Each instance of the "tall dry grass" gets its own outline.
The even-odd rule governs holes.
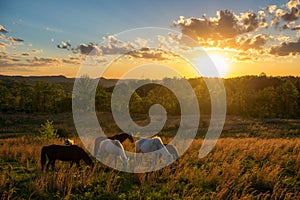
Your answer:
[[[194,141],[186,153],[177,161],[175,170],[168,168],[149,173],[137,174],[131,174],[119,172],[106,167],[98,163],[92,169],[84,166],[80,169],[74,167],[70,169],[68,163],[57,162],[56,170],[42,173],[40,163],[40,151],[43,145],[54,143],[62,143],[62,141],[54,140],[47,143],[42,143],[33,138],[20,137],[22,138],[0,139],[0,160],[1,164],[0,187],[1,199],[13,198],[20,199],[38,199],[42,198],[53,199],[87,199],[91,198],[122,199],[297,199],[300,195],[300,139],[261,139],[249,138],[237,139],[229,138],[219,139],[216,146],[210,154],[202,159],[198,159],[198,151],[202,143],[200,139]],[[133,149],[134,145],[126,141],[124,149]]]

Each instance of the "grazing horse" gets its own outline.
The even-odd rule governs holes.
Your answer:
[[[130,135],[126,133],[121,133],[113,136],[107,137],[109,138],[103,137],[101,136],[96,138],[95,140],[94,149],[94,154],[95,158],[98,151],[100,144],[100,142],[106,139],[117,140],[122,143],[127,139],[129,139],[132,144],[134,141],[133,137]]]
[[[113,155],[114,157],[114,163],[116,168],[116,161],[118,156],[120,156],[122,160],[123,166],[124,169],[126,167],[128,158],[127,158],[122,145],[121,142],[117,140],[106,139],[102,141],[101,140],[100,146],[97,152],[96,156],[105,157],[109,155]]]
[[[157,157],[158,157],[158,153],[154,151],[159,150],[161,150],[161,152],[166,158],[166,162],[169,163],[173,161],[173,157],[172,156],[167,149],[163,144],[161,138],[159,137],[155,137],[150,139],[146,138],[142,138],[140,139],[135,143],[136,147],[136,153],[152,153],[153,169],[155,168]]]
[[[54,170],[56,160],[67,161],[71,162],[71,166],[75,163],[76,163],[78,167],[81,159],[82,160],[88,165],[92,165],[92,160],[84,150],[76,145],[64,146],[66,145],[51,145],[47,146],[44,146],[41,151],[41,159],[42,171],[44,168],[45,163],[46,165],[46,159],[48,156],[48,162],[46,166],[46,169],[48,169],[50,164]]]

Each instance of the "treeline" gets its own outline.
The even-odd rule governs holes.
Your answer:
[[[62,84],[53,84],[47,81],[38,81],[30,85],[28,81],[23,81],[11,79],[6,79],[0,80],[0,93],[1,97],[0,102],[0,110],[5,113],[20,112],[32,113],[34,112],[51,113],[55,113],[71,111],[72,96],[70,91],[65,90]]]
[[[300,78],[296,77],[268,77],[263,75],[261,76],[246,76],[235,78],[225,79],[223,80],[226,91],[227,105],[227,114],[259,118],[300,118]],[[72,112],[72,98],[83,98],[72,94],[72,90],[69,83],[53,83],[46,81],[38,81],[31,83],[21,80],[15,80],[12,78],[0,79],[0,111],[5,113],[22,112],[32,113],[37,112],[47,113]],[[161,104],[166,110],[169,115],[180,115],[180,106],[176,97],[170,90],[154,82],[152,84],[148,84],[141,87],[136,90],[131,97],[129,108],[131,113],[148,113],[150,107],[154,104]],[[211,102],[209,93],[204,78],[198,78],[188,80],[195,92],[199,103],[201,114],[210,114]],[[100,112],[111,112],[111,98],[114,87],[104,87],[99,84],[95,93],[95,109]],[[83,77],[81,81],[83,86],[81,89],[83,96],[91,96],[92,91],[90,90],[92,82],[88,77]],[[167,78],[162,81],[171,82],[175,85],[181,85],[181,79],[173,79]],[[121,87],[123,87],[125,92],[130,90],[130,81],[122,83]],[[131,80],[131,82],[138,81],[144,80]]]
[[[258,77],[248,76],[238,78],[228,79],[224,82],[226,88],[227,94],[227,113],[234,115],[248,116],[258,118],[300,118],[300,78],[292,77],[274,77],[260,76]]]

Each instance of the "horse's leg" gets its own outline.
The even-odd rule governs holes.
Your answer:
[[[152,170],[154,170],[156,165],[156,160],[157,158],[156,153],[152,152]]]
[[[139,154],[141,151],[139,145],[136,145],[135,148],[135,160],[137,163],[141,163],[141,158]]]
[[[46,167],[47,171],[48,170],[51,163],[51,162],[50,158],[47,162]]]
[[[55,170],[55,160],[52,160],[51,162],[52,170]]]

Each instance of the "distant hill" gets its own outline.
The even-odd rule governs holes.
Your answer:
[[[75,78],[68,78],[62,75],[58,76],[10,76],[0,75],[0,80],[11,79],[17,80],[20,81],[27,81],[31,84],[33,84],[38,81],[48,81],[55,84],[73,84],[75,80]],[[110,79],[100,78],[99,83],[101,85],[104,87],[110,87],[115,85],[118,80],[119,79]]]

